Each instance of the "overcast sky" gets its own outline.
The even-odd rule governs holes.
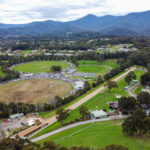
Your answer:
[[[21,23],[27,23],[35,21],[51,20],[62,21],[68,21],[77,19],[82,17],[88,14],[94,14],[98,16],[111,15],[124,15],[131,12],[137,12],[150,10],[150,0],[0,0],[0,23],[10,23],[14,24]]]

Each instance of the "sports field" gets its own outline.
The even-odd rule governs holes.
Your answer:
[[[110,71],[112,68],[116,68],[118,66],[115,60],[107,60],[101,63],[98,62],[93,60],[82,60],[78,61],[78,63],[79,64],[77,68],[76,66],[77,71],[80,72],[97,73],[101,75],[103,75]]]
[[[30,103],[34,103],[36,104],[42,102],[42,103],[45,102],[49,101],[55,98],[55,96],[59,96],[62,97],[66,95],[73,89],[72,85],[66,82],[59,80],[40,79],[34,79],[32,80],[28,80],[13,82],[7,84],[1,85],[0,86],[0,101],[7,102],[5,103],[15,102]]]
[[[19,71],[19,72],[32,73],[37,73],[46,72],[50,72],[51,69],[50,68],[54,65],[58,66],[58,65],[62,67],[62,69],[64,69],[70,66],[68,65],[70,64],[65,63],[67,62],[59,61],[34,61],[36,62],[32,62],[18,65],[14,66],[13,69]]]
[[[112,69],[110,68],[116,68],[118,66],[116,60],[114,60],[110,59],[112,60],[107,60],[103,62],[99,63],[99,62],[91,60],[82,60],[78,61],[79,66],[76,68],[78,72],[86,72],[97,73],[101,75],[103,75],[109,71]]]
[[[121,127],[122,121],[119,121],[115,120],[117,121],[112,121],[95,123],[83,125],[64,131],[50,137],[38,142],[40,144],[46,141],[54,140],[54,141],[62,146],[70,147],[75,146],[82,146],[94,148],[102,148],[108,145],[114,144],[121,145],[122,145],[129,148],[129,150],[149,150],[150,148],[150,138],[130,137],[123,135],[122,130],[122,125]]]
[[[0,76],[3,77],[7,74],[5,73],[1,70],[1,65],[0,67]]]

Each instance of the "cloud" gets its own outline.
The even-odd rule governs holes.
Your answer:
[[[149,0],[0,0],[0,22],[3,23],[11,23],[15,24],[20,23],[27,23],[35,21],[51,20],[60,21],[68,21],[77,19],[84,16],[88,14],[94,14],[98,16],[109,15],[122,15],[126,14],[130,12],[134,12],[145,11],[150,9],[150,4]]]

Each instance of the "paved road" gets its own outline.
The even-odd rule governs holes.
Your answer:
[[[85,121],[80,122],[69,125],[53,131],[43,135],[31,140],[32,142],[36,142],[51,136],[63,131],[64,131],[68,129],[76,127],[82,125],[96,122],[100,122],[114,120],[126,118],[128,116],[119,115],[118,116],[114,116],[102,119],[98,119]]]
[[[106,88],[108,87],[105,86],[103,86],[101,87],[88,95],[83,98],[79,101],[78,101],[67,108],[68,109],[72,110],[75,109],[90,99],[96,95],[101,92]],[[130,72],[136,70],[136,67],[133,67],[131,68],[127,71],[126,72],[112,80],[114,81],[116,81],[114,82],[118,81],[125,76]],[[55,122],[56,120],[57,122],[56,116],[51,117],[48,121],[45,122],[49,124],[48,126]],[[21,135],[23,136],[27,134],[25,133],[29,131],[27,130],[31,130],[29,129],[26,130],[28,131],[23,131],[23,133]],[[37,133],[40,131],[36,132]]]
[[[128,90],[129,95],[132,97],[137,98],[137,97],[132,91],[135,87],[139,85],[139,83],[135,84],[135,85],[130,87]]]

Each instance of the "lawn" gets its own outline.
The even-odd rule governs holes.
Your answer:
[[[50,72],[50,68],[54,65],[58,65],[62,67],[62,69],[64,69],[70,66],[68,65],[70,64],[65,63],[67,62],[59,61],[36,61],[34,62],[33,62],[22,64],[17,65],[13,67],[13,69],[19,71],[19,72],[34,73],[49,72]]]
[[[1,65],[0,67],[0,77],[5,77],[6,76],[6,72],[5,74],[1,69]]]
[[[33,51],[31,50],[22,50],[21,53],[22,55],[29,54]]]
[[[78,61],[79,66],[76,68],[78,72],[90,72],[97,73],[101,75],[103,75],[107,73],[109,71],[110,71],[111,68],[116,68],[118,66],[116,60],[110,59],[111,60],[106,60],[100,63],[96,61],[92,60],[82,60]]]
[[[34,104],[47,102],[54,99],[56,95],[57,96],[63,97],[66,96],[73,88],[74,87],[70,84],[66,82],[59,80],[41,79],[34,79],[30,80],[26,80],[14,82],[8,83],[9,84],[0,85],[0,101],[8,103],[13,102],[31,103],[35,103]]]
[[[94,148],[102,148],[108,145],[114,144],[121,145],[122,145],[129,148],[129,150],[149,150],[150,148],[150,138],[131,137],[125,136],[122,132],[122,125],[121,127],[122,121],[118,120],[115,121],[101,122],[89,124],[78,126],[74,128],[64,131],[52,136],[38,142],[38,143],[42,144],[43,142],[48,141],[54,140],[54,141],[62,146],[68,147],[77,146],[82,146]]]
[[[127,82],[126,84],[124,78],[123,78],[117,82],[118,84],[118,88],[116,89],[112,89],[109,93],[108,89],[106,89],[101,93],[97,94],[97,95],[90,99],[86,102],[83,105],[87,106],[89,110],[93,110],[98,109],[96,110],[102,109],[106,109],[108,112],[109,108],[108,110],[108,105],[107,103],[111,101],[115,101],[117,100],[116,97],[117,95],[128,96],[128,92],[126,92],[124,91],[124,87],[127,86]],[[39,136],[43,134],[51,131],[55,129],[60,127],[60,124],[57,120],[56,122],[39,132],[33,137],[35,137]],[[70,112],[70,113],[69,117],[65,120],[64,119],[64,123],[66,123],[74,120],[81,117],[78,110],[79,110],[79,107],[77,108]],[[139,80],[141,75],[144,73],[144,72],[137,69],[137,70],[134,71],[137,76],[137,80]]]
[[[88,64],[90,65],[80,65],[76,68],[78,72],[85,72],[98,73],[102,75],[106,74],[109,70],[110,72],[110,69],[108,67],[100,65],[92,65]]]

